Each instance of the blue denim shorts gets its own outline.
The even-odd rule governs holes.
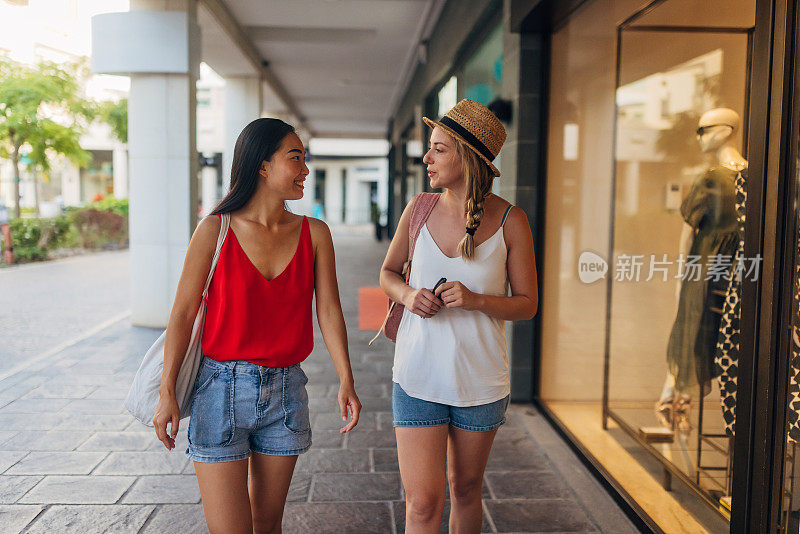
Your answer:
[[[478,432],[495,430],[505,423],[505,415],[509,402],[509,396],[494,402],[477,406],[461,407],[433,402],[409,396],[398,383],[393,382],[392,402],[393,422],[393,427],[414,427],[448,425],[464,430]]]
[[[240,360],[230,361],[217,361],[204,356],[197,375],[188,432],[189,445],[185,452],[190,459],[200,462],[224,462],[249,458],[251,450],[262,454],[282,456],[297,455],[308,450],[311,445],[311,431],[307,393],[305,386],[307,379],[299,364],[286,367],[266,367]]]

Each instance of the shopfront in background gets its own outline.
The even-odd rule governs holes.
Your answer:
[[[543,233],[539,337],[535,343],[539,403],[565,435],[651,529],[672,532],[800,532],[800,454],[800,265],[798,251],[797,68],[791,63],[797,44],[795,3],[778,1],[592,0],[588,2],[511,3],[517,31],[545,33],[549,36],[547,98],[541,108],[547,123]]]

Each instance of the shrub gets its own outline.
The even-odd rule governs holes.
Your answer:
[[[15,261],[19,263],[44,260],[48,258],[48,253],[58,248],[107,249],[118,249],[128,246],[128,231],[127,200],[110,198],[94,204],[92,208],[68,209],[65,215],[53,218],[31,218],[11,219],[10,224],[14,246]],[[101,204],[105,209],[95,209],[96,204]]]
[[[102,211],[110,211],[123,216],[127,217],[129,212],[129,204],[127,198],[122,199],[118,199],[112,195],[109,195],[101,200],[94,202],[89,205],[89,208]]]
[[[10,226],[14,243],[14,250],[15,260],[21,263],[46,259],[48,250],[57,247],[62,239],[67,235],[70,224],[66,217],[59,217],[51,219],[39,219],[33,218],[11,219]]]
[[[73,231],[69,232],[68,238],[64,244],[68,246],[79,247],[91,249],[117,248],[128,245],[128,233],[127,216],[113,211],[105,211],[91,208],[74,211],[68,215]]]

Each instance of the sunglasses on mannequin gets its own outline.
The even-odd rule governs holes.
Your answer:
[[[698,137],[702,136],[706,133],[708,129],[713,128],[717,126],[724,126],[731,129],[732,131],[732,127],[728,125],[722,124],[716,124],[712,125],[708,125],[699,127],[696,131]]]

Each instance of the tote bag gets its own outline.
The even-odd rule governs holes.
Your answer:
[[[204,288],[200,305],[193,325],[189,343],[177,377],[175,389],[177,402],[180,410],[180,418],[184,419],[190,415],[193,396],[193,387],[203,356],[201,346],[202,334],[205,320],[207,292],[219,258],[221,248],[230,225],[230,214],[222,214],[220,230],[211,266]],[[125,407],[137,420],[150,427],[154,426],[152,420],[160,397],[159,391],[164,363],[164,350],[165,330],[147,351],[135,376],[125,402]]]

